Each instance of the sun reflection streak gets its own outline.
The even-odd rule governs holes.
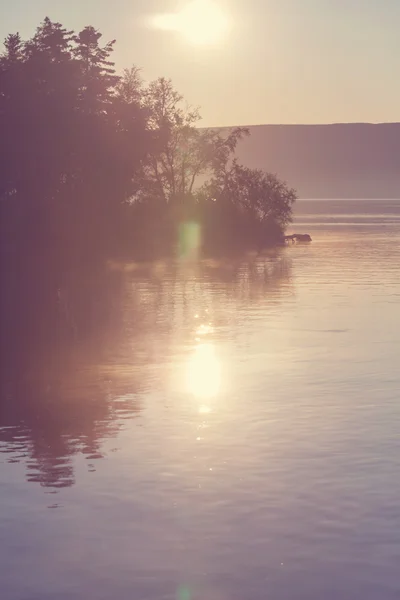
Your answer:
[[[200,343],[195,349],[188,362],[186,373],[186,382],[187,390],[196,397],[204,399],[209,399],[218,395],[221,387],[221,367],[220,362],[216,354],[214,345],[211,343]],[[205,414],[211,411],[210,407],[203,405],[199,409],[201,413]]]

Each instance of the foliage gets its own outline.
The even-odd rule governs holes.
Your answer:
[[[231,250],[241,251],[244,247],[259,250],[269,244],[279,243],[282,239],[282,234],[287,224],[291,222],[292,206],[296,198],[296,193],[274,175],[260,170],[247,168],[239,164],[235,158],[230,165],[216,173],[212,179],[202,187],[199,194],[204,218],[206,222],[204,228],[209,234],[208,246],[212,246],[214,252],[224,252],[224,247]],[[210,232],[213,226],[216,231]],[[220,235],[216,234],[219,229]]]

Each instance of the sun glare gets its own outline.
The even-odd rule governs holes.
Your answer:
[[[181,9],[178,13],[170,14],[164,14],[156,16],[154,20],[154,27],[161,29],[175,31],[182,35],[189,42],[196,45],[212,45],[222,41],[229,28],[229,19],[217,2],[210,0],[192,0]]]

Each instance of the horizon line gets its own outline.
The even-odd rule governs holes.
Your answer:
[[[345,125],[368,125],[372,126],[377,125],[400,125],[400,121],[380,121],[376,122],[358,121],[350,122],[342,121],[344,122],[337,121],[339,122],[319,123],[258,123],[247,125],[203,125],[198,128],[213,129],[230,129],[240,127],[246,128],[255,127],[308,127],[338,126]]]

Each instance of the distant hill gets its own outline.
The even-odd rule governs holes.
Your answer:
[[[263,125],[250,127],[251,136],[240,143],[237,150],[238,159],[248,166],[260,168],[276,173],[298,191],[301,198],[400,198],[400,123],[382,124],[289,125]]]

